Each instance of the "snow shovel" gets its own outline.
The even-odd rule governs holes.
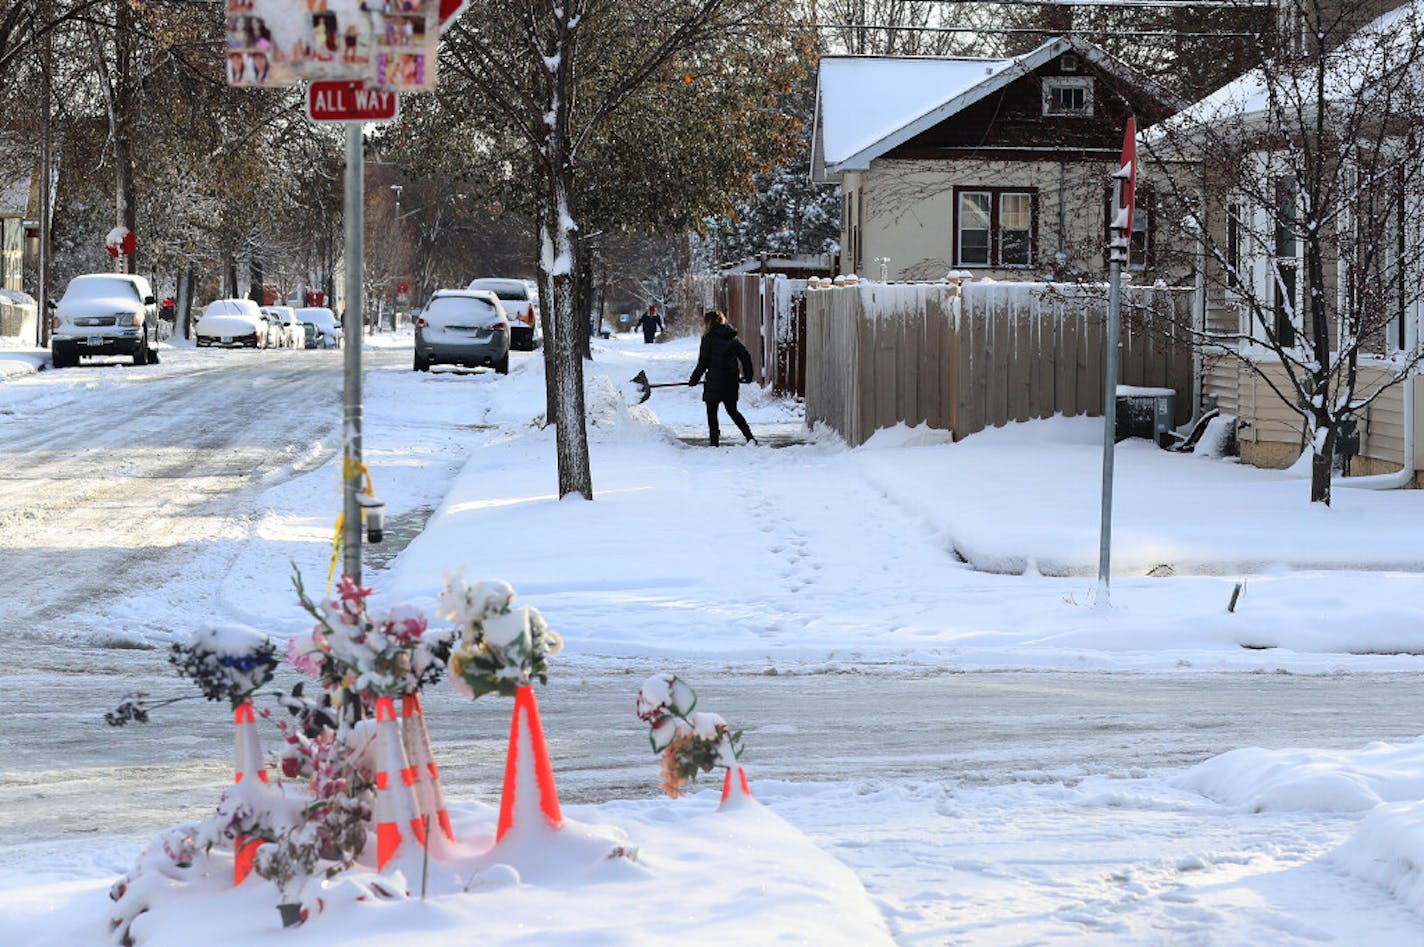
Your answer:
[[[687,382],[659,383],[650,383],[645,371],[641,371],[630,381],[639,388],[640,394],[638,403],[646,402],[650,397],[652,389],[666,387],[687,387]]]

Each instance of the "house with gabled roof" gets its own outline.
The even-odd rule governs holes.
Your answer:
[[[842,187],[841,270],[881,280],[937,280],[953,269],[1000,280],[1061,279],[1104,272],[1110,175],[1116,168],[1127,116],[1135,114],[1140,129],[1170,116],[1184,103],[1079,36],[1055,37],[1025,55],[999,59],[827,56],[820,59],[811,171],[813,180]],[[1134,223],[1132,269],[1153,269],[1159,235],[1148,182],[1144,182]]]

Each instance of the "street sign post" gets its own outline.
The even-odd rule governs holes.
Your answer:
[[[322,123],[391,121],[399,116],[399,96],[397,92],[369,88],[364,80],[313,81],[308,87],[307,102],[307,114],[312,122]]]
[[[1110,275],[1108,323],[1105,336],[1104,445],[1103,449],[1100,536],[1100,553],[1097,602],[1100,607],[1109,605],[1112,506],[1116,418],[1116,391],[1119,371],[1121,268],[1128,260],[1135,204],[1136,150],[1135,118],[1128,117],[1119,169],[1113,174],[1113,196],[1109,251]]]

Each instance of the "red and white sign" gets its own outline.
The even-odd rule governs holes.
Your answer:
[[[307,115],[314,122],[374,122],[395,120],[399,113],[398,92],[369,88],[360,80],[315,81],[308,87],[307,104]]]
[[[1135,204],[1135,182],[1137,167],[1135,117],[1128,117],[1118,175],[1123,180],[1118,206],[1115,210],[1118,220],[1113,223],[1121,226],[1125,233],[1131,235]]]
[[[120,256],[132,256],[136,250],[136,235],[125,227],[117,227],[110,231],[106,238],[106,250],[112,257],[116,258]]]
[[[441,33],[445,32],[468,6],[468,0],[440,0],[438,13],[439,21],[439,29]]]

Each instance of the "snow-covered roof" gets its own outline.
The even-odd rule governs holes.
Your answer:
[[[1375,19],[1334,50],[1327,53],[1326,98],[1332,102],[1351,102],[1370,94],[1370,87],[1388,74],[1403,68],[1414,69],[1413,88],[1420,89],[1418,51],[1424,43],[1424,2],[1416,0],[1388,12]],[[1254,69],[1189,106],[1141,136],[1148,144],[1163,140],[1175,133],[1200,126],[1218,126],[1226,121],[1236,125],[1250,125],[1267,117],[1272,93],[1288,112],[1307,106],[1315,99],[1316,66],[1311,62],[1292,74],[1279,67]]]
[[[1052,38],[1030,53],[1007,59],[994,59],[827,56],[820,59],[813,153],[813,179],[827,180],[843,171],[867,169],[871,160],[911,139],[1066,52],[1073,51],[1106,71],[1122,77],[1171,108],[1181,106],[1173,95],[1132,74],[1122,63],[1075,35]]]
[[[897,58],[889,57],[850,57],[828,56],[821,59],[819,81],[821,139],[826,165],[840,165],[923,116],[937,110],[1013,64],[1014,60]]]

